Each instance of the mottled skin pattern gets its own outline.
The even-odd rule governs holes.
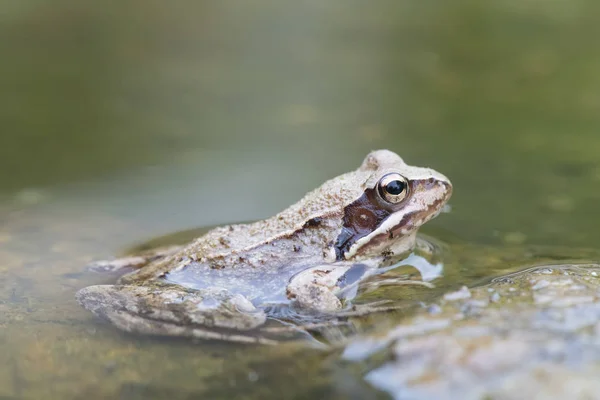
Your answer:
[[[331,313],[344,306],[336,295],[345,273],[359,260],[372,272],[383,258],[408,251],[414,246],[416,230],[424,223],[438,214],[450,196],[452,188],[448,178],[430,169],[407,166],[396,153],[381,149],[369,154],[357,170],[331,179],[282,212],[268,219],[250,224],[233,225],[216,228],[173,254],[166,256],[122,277],[116,285],[94,286],[80,290],[76,297],[83,306],[127,331],[155,334],[178,335],[245,341],[259,340],[252,336],[235,332],[255,329],[265,322],[264,306],[275,303],[290,303],[296,309]],[[401,175],[406,181],[406,198],[397,203],[389,203],[381,194],[379,184],[383,177],[392,173]]]

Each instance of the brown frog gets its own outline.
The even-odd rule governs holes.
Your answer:
[[[121,277],[116,284],[91,286],[77,291],[77,300],[87,309],[128,332],[250,342],[262,341],[255,333],[275,311],[284,307],[296,314],[334,314],[349,306],[351,299],[343,289],[356,284],[377,272],[382,261],[396,255],[407,254],[415,246],[417,229],[439,214],[451,195],[453,187],[447,177],[431,169],[409,166],[396,154],[386,149],[370,152],[358,169],[329,180],[287,209],[268,219],[248,224],[231,225],[215,228],[192,242]]]

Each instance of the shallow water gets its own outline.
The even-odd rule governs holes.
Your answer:
[[[423,232],[448,243],[450,250],[439,292],[406,287],[377,293],[415,302],[462,284],[472,284],[549,259],[594,260],[599,239],[600,161],[600,56],[595,39],[600,32],[595,16],[600,6],[591,0],[527,3],[512,1],[490,4],[465,0],[453,1],[364,3],[360,1],[219,3],[182,1],[175,6],[155,1],[93,4],[64,0],[50,3],[28,0],[5,7],[0,16],[0,123],[0,361],[0,398],[158,397],[188,398],[198,395],[214,398],[236,395],[248,398],[325,397],[387,398],[355,377],[360,374],[331,353],[292,344],[269,349],[225,344],[142,338],[125,334],[97,321],[74,302],[73,294],[80,287],[113,279],[84,272],[83,265],[92,260],[105,258],[153,237],[200,226],[263,218],[279,211],[328,178],[355,168],[370,149],[387,147],[401,154],[409,163],[430,166],[450,177],[455,187],[451,212],[427,224]],[[402,312],[376,320],[383,325],[403,316]]]

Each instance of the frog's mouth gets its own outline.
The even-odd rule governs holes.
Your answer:
[[[377,196],[376,190],[372,188],[366,190],[362,196],[344,209],[343,226],[334,246],[337,260],[345,260],[359,256],[370,255],[375,255],[384,251],[404,238],[414,240],[414,235],[420,226],[439,215],[452,193],[452,187],[450,182],[432,179],[409,181],[410,195],[402,203],[391,206],[383,204]],[[411,247],[409,242],[406,247]]]

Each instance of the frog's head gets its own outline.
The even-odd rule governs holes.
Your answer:
[[[363,258],[389,253],[398,253],[410,249],[414,243],[416,233],[419,227],[439,214],[451,195],[452,185],[447,177],[429,168],[409,166],[396,154],[387,150],[378,150],[368,154],[358,171],[368,177],[362,188],[362,195],[344,208],[343,227],[334,245],[336,260]]]

